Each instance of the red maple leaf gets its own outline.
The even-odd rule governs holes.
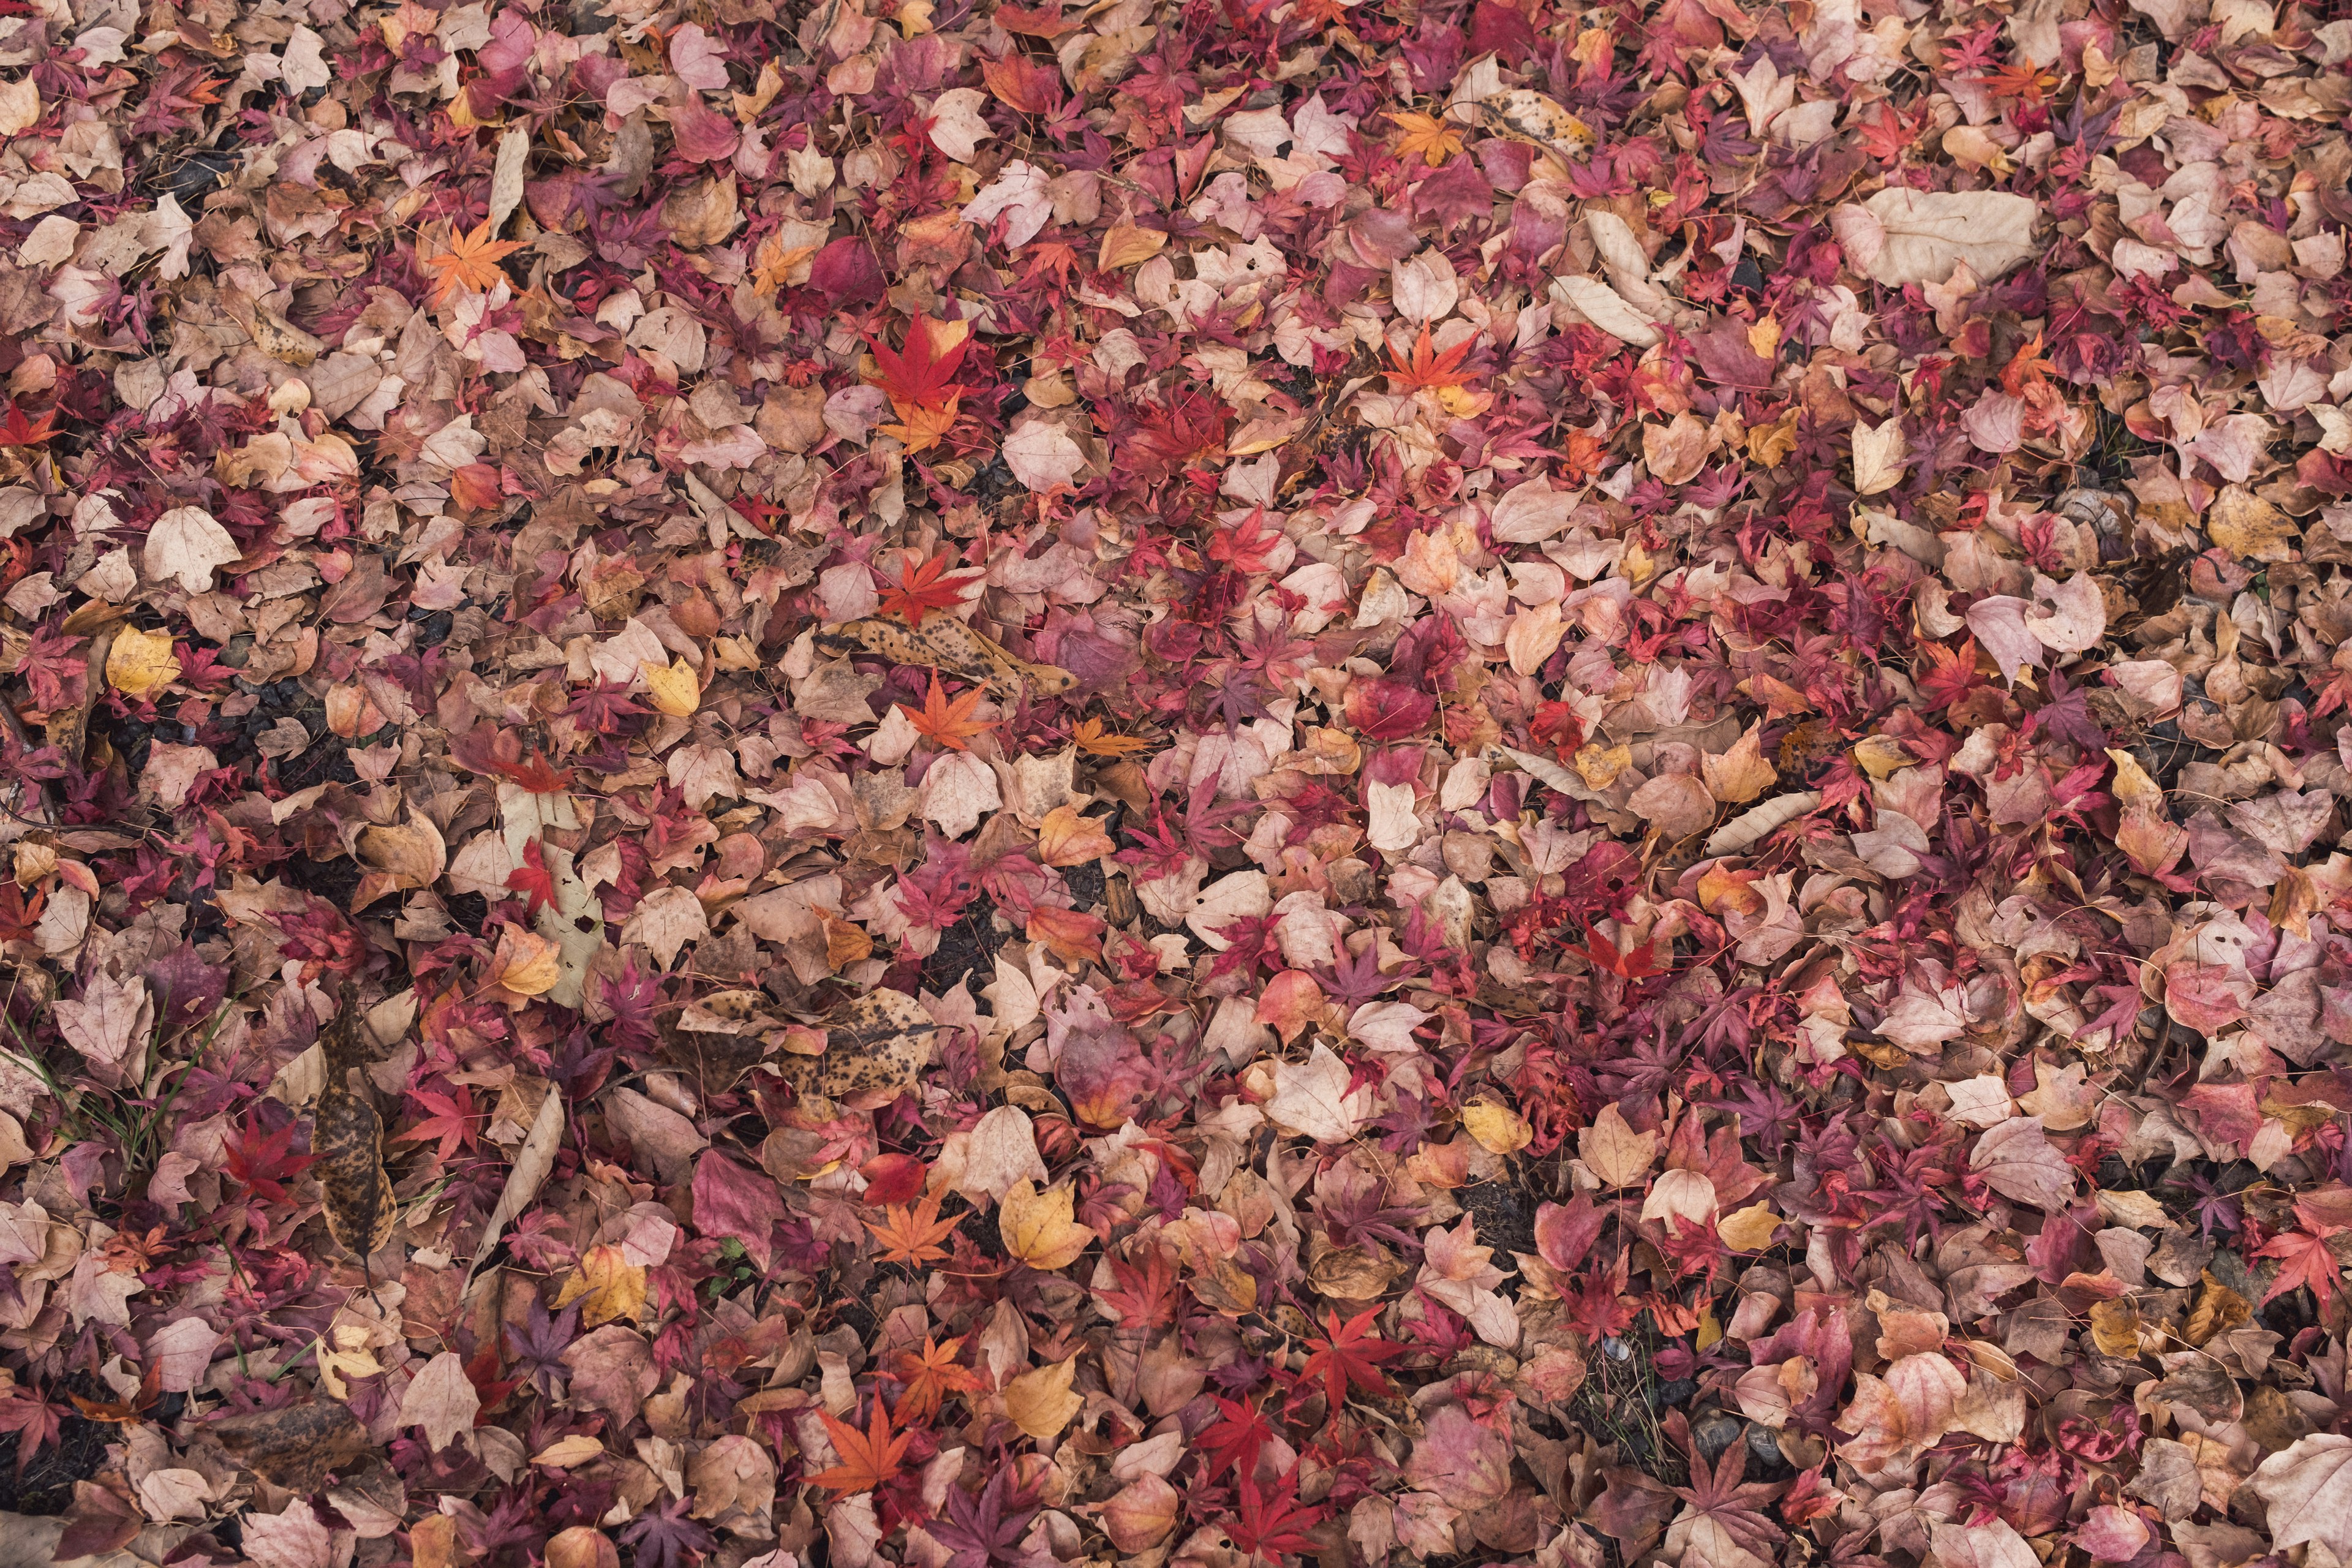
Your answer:
[[[2255,1250],[2255,1256],[2282,1259],[2279,1273],[2263,1299],[2263,1305],[2300,1286],[2308,1288],[2319,1310],[2325,1312],[2333,1295],[2339,1266],[2325,1237],[2298,1230],[2282,1232]]]
[[[539,910],[553,903],[556,891],[551,871],[546,866],[541,841],[535,837],[525,844],[524,865],[510,871],[505,884],[507,889],[525,894],[527,916],[535,917]]]
[[[1587,925],[1588,942],[1582,951],[1598,968],[1628,980],[1645,978],[1663,972],[1654,960],[1655,942],[1621,951],[1592,926]]]
[[[477,1113],[467,1086],[459,1085],[449,1095],[422,1088],[408,1089],[408,1096],[432,1114],[395,1136],[394,1142],[439,1139],[438,1158],[446,1164],[460,1148],[471,1147],[476,1141],[472,1123]]]
[[[1298,1466],[1293,1465],[1269,1490],[1264,1489],[1247,1474],[1241,1479],[1239,1510],[1225,1522],[1226,1534],[1244,1552],[1271,1558],[1313,1552],[1317,1545],[1306,1532],[1321,1522],[1328,1511],[1324,1507],[1301,1505],[1297,1496]]]
[[[1212,1483],[1229,1469],[1245,1477],[1253,1469],[1258,1454],[1275,1434],[1260,1407],[1240,1401],[1229,1401],[1220,1396],[1213,1396],[1222,1418],[1202,1430],[1193,1441],[1205,1458],[1200,1479],[1202,1484]]]
[[[1172,1259],[1157,1247],[1148,1247],[1140,1267],[1117,1256],[1108,1260],[1118,1283],[1116,1288],[1097,1292],[1097,1304],[1115,1316],[1120,1328],[1158,1328],[1172,1324],[1176,1320],[1178,1279]]]
[[[1374,1307],[1342,1324],[1337,1313],[1326,1310],[1328,1337],[1311,1342],[1309,1358],[1298,1376],[1302,1384],[1323,1379],[1329,1412],[1335,1416],[1346,1402],[1350,1384],[1375,1397],[1387,1398],[1394,1392],[1378,1368],[1380,1363],[1405,1353],[1408,1347],[1371,1337],[1370,1328],[1380,1310]]]
[[[1212,559],[1229,563],[1236,571],[1247,576],[1267,571],[1270,555],[1285,538],[1279,530],[1267,525],[1263,507],[1255,508],[1234,528],[1216,530],[1210,541],[1208,553]]]
[[[292,1120],[276,1132],[262,1132],[248,1121],[240,1142],[226,1149],[226,1167],[230,1174],[254,1195],[277,1204],[290,1205],[294,1202],[282,1184],[299,1176],[313,1161],[314,1156],[289,1153],[296,1125]]]
[[[1959,700],[1979,679],[1976,668],[1976,646],[1972,637],[1965,639],[1958,650],[1948,649],[1939,643],[1923,641],[1919,646],[1931,668],[1917,677],[1917,688],[1932,710],[1947,708]]]
[[[932,610],[952,611],[965,603],[964,590],[970,579],[947,580],[946,574],[952,563],[949,554],[941,553],[905,570],[895,582],[887,582],[879,593],[882,609],[919,626]]]
[[[917,409],[941,413],[953,407],[964,388],[951,380],[971,342],[968,334],[943,353],[938,353],[934,324],[919,316],[909,327],[903,348],[894,353],[877,336],[867,340],[879,374],[877,382],[904,421]]]
[[[54,427],[55,410],[46,411],[37,422],[28,421],[21,408],[9,404],[5,418],[0,418],[0,446],[31,446],[45,443],[63,433]]]

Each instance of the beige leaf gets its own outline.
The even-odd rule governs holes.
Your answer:
[[[1618,1187],[1629,1186],[1644,1176],[1655,1156],[1660,1139],[1656,1132],[1635,1132],[1613,1103],[1604,1106],[1592,1123],[1579,1132],[1579,1152],[1586,1166],[1608,1186]]]
[[[1860,496],[1876,495],[1900,483],[1907,466],[1907,445],[1901,427],[1900,414],[1891,416],[1875,427],[1856,424],[1852,437],[1855,491]]]
[[[1051,1175],[1036,1146],[1034,1125],[1027,1112],[1016,1106],[1000,1105],[987,1111],[966,1137],[963,1171],[956,1182],[956,1190],[969,1201],[999,1200],[1018,1183],[1048,1183]]]
[[[604,1447],[597,1438],[574,1433],[560,1439],[530,1458],[533,1465],[569,1469],[576,1469],[595,1462],[606,1456]]]
[[[530,137],[530,130],[518,124],[508,128],[500,139],[494,163],[488,216],[490,233],[497,234],[520,205],[523,196]]]
[[[1555,296],[1562,300],[1594,326],[1634,347],[1651,347],[1661,340],[1655,327],[1603,280],[1587,276],[1569,276],[1555,279],[1551,287]]]
[[[1266,1117],[1278,1128],[1328,1143],[1341,1142],[1352,1137],[1371,1114],[1369,1090],[1360,1088],[1349,1093],[1350,1074],[1346,1065],[1328,1046],[1317,1041],[1307,1063],[1276,1062],[1272,1069],[1276,1090],[1264,1108]]]
[[[940,94],[931,106],[929,136],[934,145],[958,163],[970,163],[980,142],[993,136],[980,111],[988,96],[980,89],[956,88]]]
[[[1998,191],[1934,192],[1889,185],[1861,205],[1883,231],[1885,245],[1867,265],[1873,280],[1891,286],[1946,282],[1963,261],[1979,280],[1989,281],[2035,255],[2033,230],[2040,208],[2030,197]]]
[[[2352,1552],[2352,1438],[2331,1434],[2310,1434],[2263,1460],[2248,1484],[2266,1506],[2273,1552],[2283,1553],[2305,1542],[2319,1542],[2339,1559]]]
[[[682,946],[709,933],[708,914],[692,889],[665,884],[656,888],[636,904],[622,931],[622,942],[644,944],[665,971],[673,963]]]
[[[445,1449],[461,1432],[470,1429],[480,1408],[479,1395],[466,1374],[462,1359],[454,1352],[445,1351],[435,1356],[414,1378],[404,1394],[400,1408],[399,1425],[421,1426],[432,1449]]]
[[[181,507],[165,511],[153,522],[145,542],[142,562],[147,575],[159,583],[176,579],[186,592],[196,595],[212,589],[215,568],[237,561],[242,553],[229,533],[208,511],[197,507]]]
[[[1712,1180],[1703,1172],[1687,1169],[1669,1169],[1659,1176],[1647,1194],[1640,1216],[1643,1220],[1687,1221],[1696,1225],[1706,1225],[1714,1219],[1717,1206],[1717,1194]]]
[[[1667,773],[1650,779],[1634,791],[1628,802],[1628,808],[1668,839],[1688,838],[1710,826],[1716,815],[1716,803],[1705,782],[1690,774]]]
[[[38,90],[28,74],[16,81],[0,81],[0,135],[15,135],[28,129],[39,121],[41,114]]]

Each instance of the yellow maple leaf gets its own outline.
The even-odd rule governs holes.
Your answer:
[[[1073,1264],[1096,1238],[1093,1230],[1075,1223],[1072,1192],[1064,1184],[1040,1194],[1028,1180],[1024,1179],[1007,1191],[1000,1202],[999,1232],[1007,1254],[1045,1273]]]
[[[459,293],[482,293],[506,278],[499,264],[507,256],[522,247],[522,242],[492,240],[490,223],[487,219],[467,234],[451,233],[448,248],[425,257],[424,264],[437,274],[432,301],[437,307],[446,305]]]
[[[1465,147],[1461,128],[1427,114],[1415,111],[1392,111],[1387,117],[1402,134],[1393,150],[1401,160],[1419,154],[1428,168],[1438,168]]]

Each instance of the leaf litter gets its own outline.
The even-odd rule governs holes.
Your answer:
[[[2352,23],[2327,6],[2205,0],[1961,5],[1059,4],[110,5],[0,6],[0,1557],[153,1563],[702,1568],[1370,1565],[2328,1568],[2352,1555],[2352,1166],[2347,550]]]

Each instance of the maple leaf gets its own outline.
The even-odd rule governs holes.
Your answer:
[[[2279,1273],[2263,1298],[2263,1305],[2301,1286],[2309,1288],[2317,1308],[2325,1313],[2336,1286],[2339,1266],[2325,1237],[2294,1230],[2280,1232],[2254,1251],[2255,1256],[2281,1259]]]
[[[1103,720],[1089,717],[1076,724],[1073,729],[1072,739],[1080,752],[1087,755],[1119,758],[1139,754],[1150,749],[1151,742],[1142,737],[1112,733],[1107,731]]]
[[[6,406],[5,418],[0,418],[0,447],[33,446],[47,442],[63,433],[55,427],[56,410],[44,411],[37,422],[28,421],[21,408],[12,404]]]
[[[876,1490],[900,1477],[899,1462],[912,1442],[912,1431],[892,1432],[889,1414],[877,1396],[867,1430],[865,1434],[822,1410],[819,1415],[843,1462],[809,1478],[813,1484],[845,1494]]]
[[[879,1261],[914,1267],[948,1258],[949,1252],[936,1244],[955,1231],[961,1216],[941,1220],[938,1217],[941,1201],[939,1194],[927,1194],[916,1206],[890,1205],[886,1209],[884,1222],[866,1220],[863,1222],[875,1237],[885,1244],[885,1250],[877,1256]]]
[[[1655,942],[1645,943],[1639,947],[1621,951],[1588,923],[1586,946],[1580,950],[1598,968],[1628,980],[1636,980],[1663,973],[1654,959]]]
[[[1433,349],[1428,324],[1423,324],[1409,360],[1398,355],[1392,346],[1389,351],[1391,364],[1385,372],[1392,381],[1410,390],[1436,390],[1465,385],[1476,378],[1476,373],[1460,369],[1475,339],[1468,336],[1441,353]]]
[[[1253,1469],[1257,1456],[1275,1434],[1261,1407],[1213,1395],[1221,1418],[1202,1431],[1192,1441],[1205,1461],[1198,1480],[1203,1485],[1212,1483],[1229,1469],[1245,1477]]]
[[[469,1086],[460,1085],[448,1094],[424,1088],[409,1089],[407,1097],[425,1108],[432,1114],[394,1137],[395,1142],[439,1139],[437,1156],[446,1164],[460,1148],[472,1147],[476,1140],[472,1123],[477,1113],[472,1102]]]
[[[940,1568],[990,1568],[996,1563],[1017,1564],[1028,1560],[1019,1546],[1040,1510],[1024,1491],[1012,1490],[1010,1467],[996,1467],[976,1500],[958,1486],[950,1487],[946,1501],[947,1519],[929,1522],[925,1531],[952,1553]]]
[[[942,746],[956,751],[968,750],[968,741],[994,728],[994,721],[978,721],[971,718],[985,691],[976,686],[952,700],[947,699],[936,671],[932,672],[923,709],[916,710],[902,703],[895,705],[908,717],[917,732]]]
[[[966,601],[965,589],[973,580],[966,578],[950,580],[945,576],[952,563],[950,555],[944,553],[929,558],[911,567],[903,567],[899,578],[884,583],[879,595],[882,610],[920,626],[930,611],[959,609]]]
[[[880,386],[903,421],[911,421],[915,411],[952,412],[965,388],[951,380],[971,342],[968,328],[944,353],[937,346],[950,326],[918,317],[909,326],[903,347],[894,353],[878,337],[869,336],[868,344],[879,374],[871,382]]]
[[[918,454],[938,445],[952,429],[958,421],[959,410],[951,399],[944,408],[919,407],[902,412],[900,423],[877,426],[877,429],[898,439],[905,447],[908,455]]]
[[[2042,104],[2050,89],[2058,86],[2060,78],[2029,64],[2021,66],[2004,66],[1978,79],[1992,97],[2018,99],[2033,107]]]
[[[7,1397],[0,1400],[0,1431],[18,1434],[19,1443],[16,1468],[18,1474],[45,1444],[56,1440],[60,1431],[65,1408],[51,1404],[33,1389],[20,1385],[10,1390]]]
[[[425,257],[422,262],[437,275],[431,300],[436,307],[446,306],[459,293],[475,294],[486,292],[497,283],[507,279],[499,264],[504,258],[521,248],[524,242],[492,240],[490,222],[487,219],[463,236],[452,231],[448,248]]]
[[[663,1507],[649,1509],[621,1531],[622,1541],[633,1548],[634,1562],[646,1568],[686,1568],[717,1545],[709,1531],[690,1516],[693,1500],[678,1499]]]
[[[1419,155],[1428,168],[1438,168],[1465,149],[1462,127],[1419,111],[1391,111],[1387,118],[1400,133],[1392,150],[1401,160]]]
[[[901,1351],[885,1366],[886,1374],[905,1385],[895,1413],[903,1425],[925,1423],[938,1414],[947,1395],[971,1393],[983,1386],[980,1377],[957,1361],[964,1339],[959,1335],[940,1344],[928,1336],[920,1351]]]
[[[1115,1255],[1108,1262],[1118,1285],[1097,1292],[1097,1304],[1127,1329],[1167,1327],[1176,1321],[1181,1287],[1173,1260],[1158,1247],[1145,1247],[1146,1257],[1140,1266]]]
[[[1299,1503],[1297,1493],[1299,1468],[1295,1463],[1275,1484],[1271,1491],[1260,1489],[1254,1477],[1244,1472],[1240,1480],[1238,1510],[1225,1522],[1225,1531],[1235,1545],[1248,1553],[1276,1558],[1315,1552],[1317,1543],[1306,1533],[1327,1518],[1328,1510],[1321,1505],[1309,1506]]]
[[[260,1131],[249,1120],[239,1142],[226,1147],[226,1168],[230,1175],[255,1195],[275,1204],[291,1206],[294,1202],[282,1184],[296,1178],[313,1163],[314,1155],[295,1155],[289,1152],[297,1124],[293,1120],[274,1132]]]
[[[524,865],[510,871],[504,885],[506,889],[525,894],[527,917],[535,917],[541,909],[551,906],[554,902],[556,889],[552,873],[546,864],[541,841],[535,837],[527,841],[524,849]]]
[[[1743,1481],[1748,1456],[1746,1443],[1735,1442],[1723,1451],[1711,1468],[1693,1450],[1691,1456],[1692,1485],[1671,1489],[1687,1504],[1684,1518],[1708,1518],[1742,1549],[1768,1563],[1773,1560],[1773,1549],[1787,1534],[1762,1510],[1782,1491],[1782,1485]],[[1674,1431],[1678,1437],[1688,1438],[1687,1423],[1676,1413]]]
[[[1326,1385],[1328,1408],[1333,1416],[1344,1406],[1350,1385],[1378,1398],[1391,1397],[1393,1391],[1379,1370],[1379,1363],[1407,1352],[1406,1346],[1371,1337],[1368,1331],[1381,1310],[1376,1306],[1342,1324],[1337,1313],[1326,1310],[1328,1337],[1311,1342],[1308,1361],[1298,1375],[1303,1384],[1321,1378]]]

